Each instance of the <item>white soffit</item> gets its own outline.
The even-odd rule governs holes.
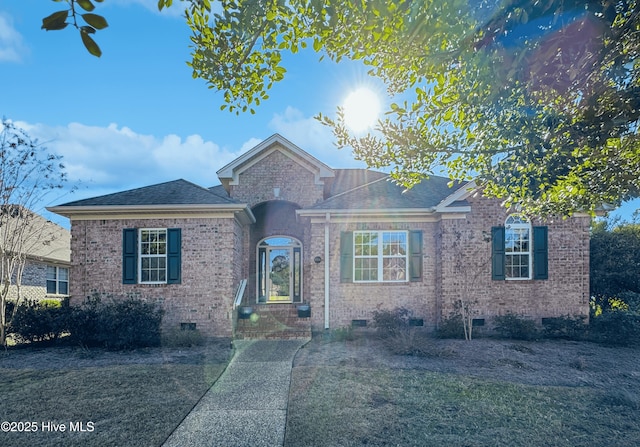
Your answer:
[[[463,212],[471,212],[470,206],[450,206],[455,202],[464,200],[477,190],[477,184],[473,181],[462,186],[442,201],[435,207],[435,211],[440,213]]]

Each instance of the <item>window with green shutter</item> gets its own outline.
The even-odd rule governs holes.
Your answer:
[[[340,271],[341,282],[413,282],[422,280],[422,231],[365,231],[341,232],[340,249]]]
[[[175,284],[181,282],[181,229],[177,228],[171,229],[154,228],[150,229],[123,229],[123,284]]]
[[[547,226],[531,226],[529,221],[517,215],[510,215],[507,219],[504,227],[492,227],[492,280],[539,280],[548,279],[548,261]]]

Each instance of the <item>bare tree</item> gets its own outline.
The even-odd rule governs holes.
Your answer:
[[[66,180],[64,166],[60,161],[61,157],[48,152],[46,148],[28,136],[24,130],[17,128],[10,120],[2,120],[0,127],[0,345],[6,345],[7,327],[11,318],[7,313],[7,300],[12,285],[16,288],[18,302],[21,297],[21,284],[27,256],[35,251],[42,252],[42,248],[48,246],[56,235],[50,231],[51,226],[31,210],[39,208],[48,195],[62,188]]]
[[[454,301],[453,305],[454,315],[459,316],[463,327],[465,340],[470,341],[473,335],[473,319],[478,313],[477,307],[478,303],[477,295],[479,290],[478,282],[486,273],[486,265],[490,265],[491,259],[491,251],[488,245],[492,237],[485,231],[452,229],[451,247],[455,254],[453,267],[456,277],[462,280],[460,288],[461,297]]]

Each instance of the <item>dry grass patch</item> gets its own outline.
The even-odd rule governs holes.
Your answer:
[[[585,388],[536,386],[485,380],[477,378],[415,370],[401,370],[384,368],[322,367],[301,367],[294,370],[287,428],[286,446],[315,446],[320,445],[343,446],[377,445],[427,446],[525,446],[538,445],[574,447],[600,445],[635,446],[640,438],[640,422],[637,418],[637,395],[609,398],[607,391]]]
[[[335,446],[386,445],[467,447],[486,446],[636,446],[640,431],[640,350],[628,348],[611,348],[584,342],[547,341],[539,342],[480,339],[469,342],[461,340],[424,340],[424,346],[431,355],[415,355],[415,349],[407,351],[410,355],[398,355],[399,349],[390,349],[387,341],[364,334],[352,341],[334,342],[315,339],[299,351],[294,362],[286,435],[286,446]]]
[[[72,446],[159,446],[165,440],[222,372],[228,362],[230,351],[227,347],[200,347],[187,350],[153,349],[120,353],[71,349],[36,350],[32,352],[33,366],[28,365],[28,350],[3,353],[0,357],[0,400],[3,404],[0,410],[0,421],[36,422],[37,432],[2,433],[3,445],[36,447],[57,445]],[[85,429],[93,423],[94,431],[70,432],[71,423],[82,422]],[[64,432],[45,431],[54,425],[66,427]]]

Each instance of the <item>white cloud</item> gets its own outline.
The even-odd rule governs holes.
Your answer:
[[[124,190],[182,178],[205,187],[212,186],[218,183],[216,170],[236,158],[240,153],[223,149],[213,142],[205,141],[198,135],[192,135],[183,139],[176,135],[168,135],[159,138],[151,135],[140,134],[129,128],[111,124],[107,127],[89,126],[78,123],[72,123],[64,127],[53,127],[40,124],[33,125],[17,121],[16,126],[23,128],[32,138],[36,138],[52,152],[62,156],[71,183],[79,182],[84,185],[78,195],[86,197]],[[75,197],[68,200],[75,200],[83,197]]]
[[[264,140],[253,137],[243,143],[239,151],[239,155],[250,150],[262,142]]]
[[[215,172],[260,143],[261,139],[250,137],[238,149],[222,147],[214,142],[205,140],[198,134],[183,137],[173,134],[158,136],[138,133],[133,129],[113,123],[107,126],[91,126],[76,122],[63,126],[52,126],[15,121],[16,126],[24,129],[30,137],[36,139],[54,153],[62,156],[71,185],[80,184],[79,192],[55,201],[53,204],[106,194],[182,178],[207,188],[220,183]],[[353,160],[349,150],[337,150],[332,143],[333,137],[330,131],[314,119],[303,115],[299,110],[289,107],[281,114],[275,115],[269,125],[273,131],[277,132],[328,165],[338,168],[365,167],[362,163]]]
[[[0,62],[21,62],[24,55],[28,53],[28,49],[24,42],[21,34],[14,28],[12,17],[5,13],[0,12]]]
[[[301,111],[288,105],[283,114],[276,114],[269,124],[269,127],[283,136],[324,163],[334,168],[346,168],[365,167],[364,163],[354,160],[351,151],[347,148],[338,150],[334,144],[334,137],[330,129],[312,117],[305,117]]]

